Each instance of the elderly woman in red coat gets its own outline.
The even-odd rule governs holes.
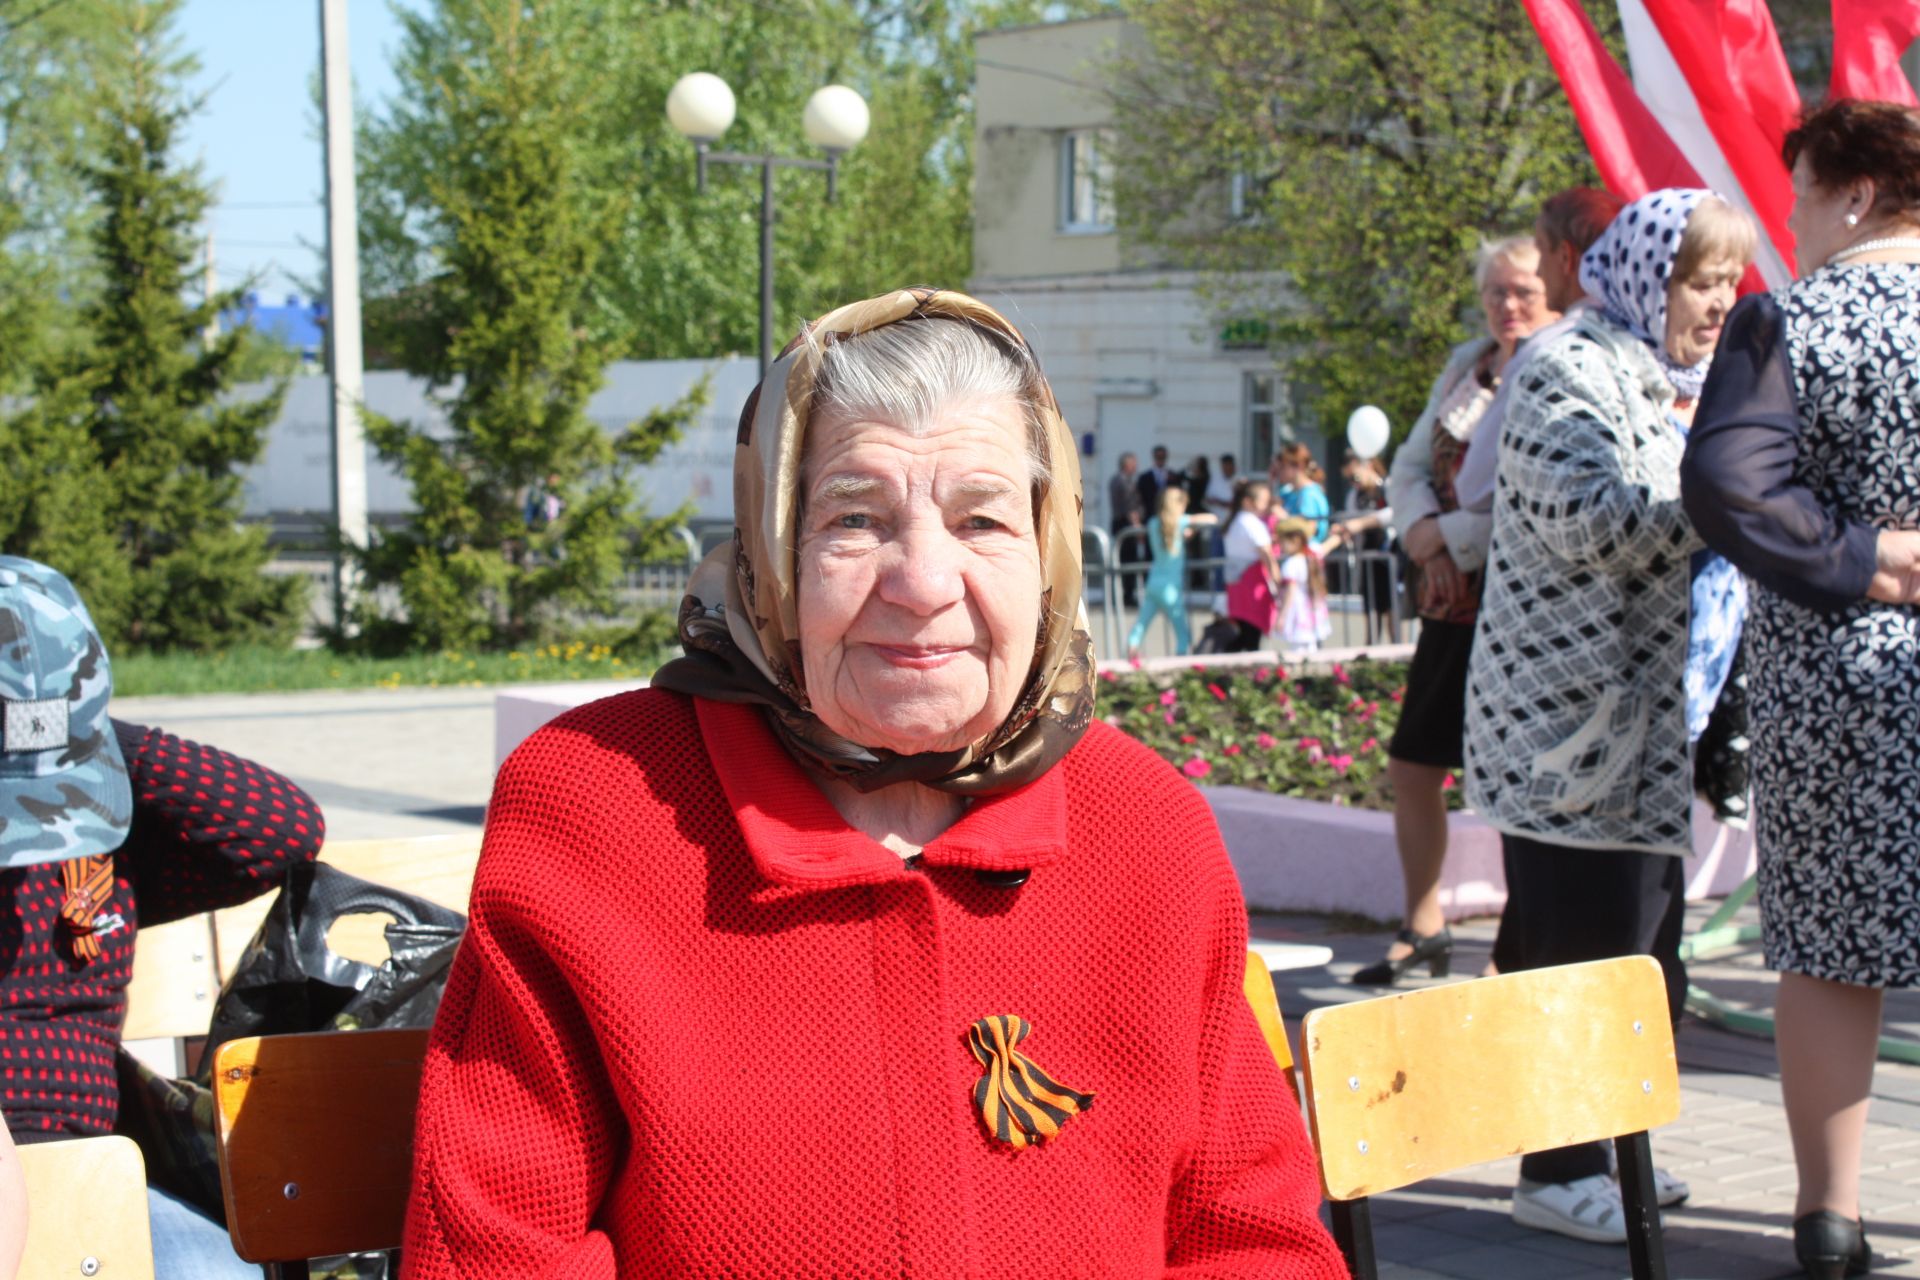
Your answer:
[[[1298,1110],[1243,998],[1245,908],[1206,804],[1157,756],[1094,718],[1090,642],[1080,598],[1081,491],[1072,439],[1028,345],[999,314],[959,293],[914,290],[843,307],[812,324],[775,364],[743,413],[736,460],[736,540],[701,564],[680,614],[685,653],[651,687],[569,712],[522,745],[497,778],[466,941],[456,962],[426,1062],[403,1267],[413,1277],[1187,1276],[1338,1277],[1345,1271],[1318,1219],[1314,1160]]]

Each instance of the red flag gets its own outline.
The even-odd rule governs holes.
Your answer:
[[[1780,155],[1786,133],[1798,123],[1799,96],[1764,0],[1638,0],[1655,26],[1671,60],[1667,73],[1677,66],[1723,161],[1784,265],[1794,262],[1793,239],[1786,222],[1793,204],[1790,176]],[[1634,53],[1635,81],[1648,91],[1638,51]]]
[[[1526,9],[1557,73],[1607,189],[1627,200],[1636,199],[1649,191],[1666,187],[1704,187],[1704,183],[1669,135],[1637,95],[1629,77],[1607,49],[1578,0],[1525,0]],[[1742,292],[1765,288],[1758,269],[1750,269],[1742,283]]]
[[[1910,106],[1918,105],[1913,88],[1899,65],[1899,59],[1920,33],[1920,0],[1832,0],[1834,53],[1829,95],[1834,101],[1843,98],[1890,101]]]
[[[1629,77],[1610,54],[1578,0],[1525,0],[1526,8],[1562,84],[1606,187],[1627,201],[1662,187],[1699,187],[1705,184],[1636,94]]]

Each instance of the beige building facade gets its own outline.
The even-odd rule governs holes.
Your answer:
[[[973,292],[1003,310],[1026,333],[1041,356],[1069,424],[1081,440],[1089,525],[1107,526],[1106,484],[1123,452],[1134,452],[1146,466],[1152,446],[1166,444],[1174,467],[1184,469],[1196,455],[1235,454],[1243,472],[1262,469],[1276,444],[1294,437],[1286,383],[1257,325],[1250,333],[1212,313],[1196,294],[1192,274],[1155,263],[1141,247],[1129,245],[1113,224],[1110,194],[1114,100],[1105,92],[1114,59],[1139,46],[1140,33],[1122,18],[1105,17],[984,33],[977,37]]]

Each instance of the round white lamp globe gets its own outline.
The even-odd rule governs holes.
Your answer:
[[[816,145],[831,151],[844,151],[858,144],[867,134],[870,121],[869,109],[863,98],[851,88],[841,85],[829,85],[818,90],[811,96],[804,110],[803,125],[807,138]]]
[[[1353,411],[1348,420],[1347,429],[1348,442],[1358,457],[1365,459],[1379,455],[1385,448],[1390,436],[1390,422],[1383,410],[1371,405],[1363,405]]]
[[[735,118],[736,106],[733,92],[721,77],[705,72],[694,72],[681,77],[672,88],[667,99],[667,112],[671,125],[685,137],[697,141],[709,141],[722,135]]]

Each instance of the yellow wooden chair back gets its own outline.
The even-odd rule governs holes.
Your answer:
[[[1250,1006],[1277,1063],[1288,1075],[1290,1083],[1294,1059],[1284,1027],[1271,972],[1259,953],[1249,951],[1242,985]]]
[[[251,1262],[303,1264],[310,1257],[388,1248],[399,1245],[411,1176],[414,1118],[427,1035],[424,1029],[335,1032],[243,1038],[220,1046],[214,1064],[215,1119],[228,1228],[238,1254]]]
[[[109,1136],[22,1145],[17,1150],[28,1196],[28,1224],[19,1280],[74,1280],[75,1276],[101,1280],[153,1280],[154,1273],[144,1163],[138,1147],[127,1137]]]
[[[1623,1190],[1632,1195],[1643,1172],[1641,1205],[1628,1204],[1636,1277],[1645,1252],[1658,1249],[1658,1215],[1650,1194],[1651,1166],[1645,1131],[1676,1119],[1681,1104],[1665,981],[1657,961],[1639,956],[1543,969],[1436,987],[1315,1010],[1303,1020],[1303,1063],[1311,1120],[1327,1196],[1358,1236],[1366,1217],[1341,1206],[1459,1168],[1519,1154],[1603,1139],[1622,1138]],[[1372,1274],[1349,1252],[1356,1277]],[[1637,1231],[1651,1221],[1651,1245]]]

